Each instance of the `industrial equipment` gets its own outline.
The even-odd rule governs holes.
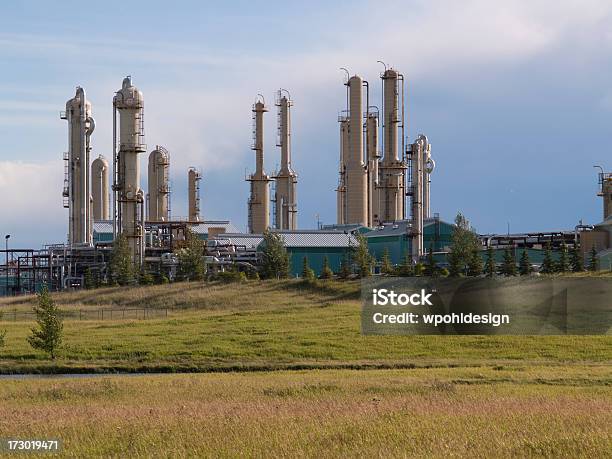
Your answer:
[[[169,195],[170,191],[169,182],[169,170],[170,160],[168,151],[163,147],[158,145],[149,155],[148,168],[148,221],[158,222],[169,220]]]
[[[262,233],[269,228],[269,183],[271,179],[264,171],[264,152],[263,115],[267,110],[263,96],[259,95],[252,109],[253,117],[253,143],[251,149],[255,151],[256,155],[256,172],[248,176],[246,180],[250,182],[250,196],[248,202],[248,225],[250,233]]]
[[[276,104],[278,108],[278,127],[277,144],[281,149],[281,164],[280,169],[274,177],[275,181],[275,194],[274,198],[275,214],[275,227],[278,229],[292,230],[297,229],[297,200],[296,196],[297,174],[293,171],[291,161],[291,123],[290,110],[292,103],[288,91],[281,89],[278,93]]]
[[[66,162],[63,194],[65,207],[69,208],[69,226],[68,241],[70,245],[80,244],[91,245],[92,239],[92,223],[89,172],[89,157],[91,149],[90,139],[95,127],[95,122],[91,114],[91,104],[86,98],[85,90],[77,86],[75,97],[66,102],[66,111],[61,113],[61,118],[68,120],[69,132],[69,151],[63,156]]]

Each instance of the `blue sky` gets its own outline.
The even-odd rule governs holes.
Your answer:
[[[299,227],[315,227],[317,213],[323,222],[334,223],[338,151],[337,112],[344,108],[343,74],[338,67],[345,67],[371,82],[373,105],[380,99],[380,59],[400,70],[407,78],[408,137],[427,134],[438,166],[432,179],[432,210],[450,221],[461,210],[480,232],[505,232],[509,221],[512,232],[572,228],[581,219],[592,224],[601,220],[601,204],[597,192],[595,163],[611,169],[612,123],[612,3],[605,1],[504,1],[433,1],[393,2],[173,2],[18,2],[0,7],[0,190],[3,197],[0,232],[13,234],[13,245],[36,247],[65,239],[68,212],[61,207],[62,154],[67,148],[67,125],[58,116],[78,84],[86,88],[96,122],[92,152],[110,157],[113,95],[127,73],[144,93],[146,142],[151,150],[157,143],[171,150],[172,214],[186,215],[187,167],[203,168],[202,206],[205,219],[231,219],[240,229],[246,226],[248,187],[243,176],[254,168],[254,156],[250,148],[251,106],[257,93],[264,94],[271,110],[266,119],[266,169],[271,173],[280,158],[275,143],[274,92],[281,87],[290,90],[293,100],[293,160],[298,176]]]

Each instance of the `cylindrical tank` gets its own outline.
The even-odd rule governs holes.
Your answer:
[[[110,216],[109,199],[109,166],[108,162],[104,156],[101,155],[93,161],[91,167],[92,199],[92,209],[94,221],[108,220]]]
[[[92,244],[92,230],[90,200],[90,190],[89,173],[90,137],[95,127],[95,122],[91,116],[91,104],[86,98],[85,89],[77,87],[75,97],[66,102],[66,116],[69,126],[69,149],[67,157],[67,174],[64,195],[68,199],[69,215],[69,244]]]
[[[252,149],[256,152],[256,168],[255,173],[250,175],[247,179],[250,183],[250,195],[248,203],[249,212],[248,219],[250,233],[262,233],[270,227],[269,218],[269,187],[270,177],[264,171],[264,152],[263,148],[264,144],[263,129],[263,115],[267,110],[263,98],[256,101],[252,108],[253,116],[254,136]]]
[[[363,141],[363,104],[362,87],[364,82],[361,77],[355,75],[348,80],[349,91],[349,154],[347,159],[346,182],[347,193],[346,200],[347,204],[346,223],[368,224],[367,193],[367,179],[363,155],[364,148]]]
[[[146,151],[146,146],[144,142],[144,99],[142,93],[131,83],[131,76],[123,79],[122,87],[116,94],[113,102],[115,110],[119,112],[119,135],[118,164],[116,168],[115,189],[117,196],[116,200],[118,205],[117,219],[120,232],[127,237],[133,261],[137,263],[142,263],[144,256],[144,230],[143,226],[144,214],[144,194],[140,186],[140,166],[138,155]]]
[[[154,222],[169,221],[169,153],[163,146],[156,146],[156,149],[151,152],[149,156],[148,169],[148,220]]]
[[[196,222],[200,220],[200,187],[201,173],[197,169],[192,167],[188,172],[188,201],[189,221]]]

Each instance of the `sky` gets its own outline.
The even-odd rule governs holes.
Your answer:
[[[298,227],[315,228],[318,221],[334,224],[339,147],[338,112],[345,108],[344,67],[370,81],[372,105],[380,105],[382,61],[406,75],[406,136],[413,141],[420,132],[428,136],[437,168],[432,177],[432,210],[450,222],[460,210],[480,233],[537,231],[572,229],[580,220],[594,224],[603,219],[594,164],[612,170],[612,2],[596,0],[542,0],[491,2],[486,0],[344,1],[248,1],[218,2],[177,0],[120,2],[28,1],[5,3],[0,8],[0,162],[0,234],[11,234],[11,247],[37,247],[66,240],[68,216],[62,205],[63,152],[67,150],[67,123],[58,116],[79,85],[86,89],[96,123],[92,155],[112,156],[112,98],[127,74],[145,96],[145,140],[150,152],[157,144],[168,148],[171,156],[172,214],[187,215],[187,170],[191,165],[202,169],[201,202],[203,219],[230,219],[239,229],[246,230],[248,186],[244,176],[255,169],[251,140],[251,106],[260,92],[271,109],[265,120],[265,165],[271,174],[281,159],[276,143],[275,92],[286,88],[292,96],[292,163],[298,175]],[[141,155],[142,185],[146,190],[146,155]]]

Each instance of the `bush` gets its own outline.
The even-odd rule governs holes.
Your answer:
[[[243,282],[247,280],[247,275],[243,272],[232,270],[227,271],[219,272],[216,277],[220,282],[226,283]]]
[[[0,347],[3,347],[5,344],[6,330],[2,330],[4,331],[0,331]]]

